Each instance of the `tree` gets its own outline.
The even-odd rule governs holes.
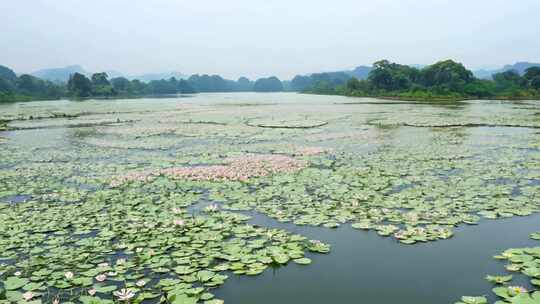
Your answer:
[[[525,73],[523,77],[528,80],[532,80],[534,78],[538,76],[540,76],[540,67],[531,67],[527,69],[526,69]]]
[[[240,92],[248,91],[252,91],[253,89],[254,83],[247,78],[245,77],[239,77],[235,84],[235,91],[242,91]]]
[[[177,87],[177,91],[182,94],[192,94],[197,92],[190,84],[189,82],[183,79],[182,79],[178,81]]]
[[[276,92],[283,91],[283,86],[281,82],[277,77],[273,76],[271,77],[258,79],[255,83],[253,89],[256,92]]]
[[[517,71],[513,70],[510,70],[495,74],[494,73],[493,77],[495,88],[498,92],[504,95],[510,95],[515,96],[519,95],[520,88],[521,88],[524,80]]]
[[[320,94],[335,94],[335,87],[328,82],[329,81],[316,81],[315,83],[309,91]]]
[[[46,87],[44,81],[36,77],[27,74],[23,74],[18,78],[17,83],[17,87],[19,91],[23,94],[28,95],[43,95],[46,90]]]
[[[291,84],[291,90],[294,91],[300,92],[305,90],[313,85],[313,81],[312,81],[311,77],[307,76],[297,75],[292,79]]]
[[[93,86],[106,86],[110,85],[110,82],[108,81],[108,77],[107,73],[104,72],[100,73],[94,73],[91,77]]]
[[[0,92],[7,93],[13,93],[15,89],[15,88],[14,84],[7,79],[5,78],[1,78],[0,76]]]
[[[193,88],[199,92],[228,92],[233,91],[231,87],[225,79],[218,75],[196,75],[191,76],[188,81]]]
[[[540,67],[529,67],[525,72],[525,73],[523,77],[530,87],[534,88],[535,89],[540,90]]]
[[[374,63],[373,68],[369,74],[368,79],[376,89],[387,91],[391,91],[406,90],[410,88],[412,84],[418,80],[420,73],[418,69],[408,66],[389,62],[388,60],[382,60]]]
[[[153,80],[148,83],[149,90],[151,94],[157,94],[155,95],[164,94],[176,94],[177,92],[177,82],[176,80],[173,76],[171,79],[167,80],[161,79],[163,80]]]
[[[0,78],[12,83],[16,81],[17,79],[17,77],[14,71],[4,66],[0,65]]]
[[[537,90],[540,90],[540,74],[539,76],[535,76],[532,80],[531,78],[530,85],[531,87]]]
[[[128,92],[130,89],[131,82],[126,78],[124,77],[118,77],[116,78],[112,78],[110,81],[111,84],[114,89],[119,92]]]
[[[149,85],[137,79],[135,79],[131,81],[131,89],[133,94],[142,95],[151,93],[151,91]]]
[[[69,95],[79,97],[86,97],[91,96],[92,90],[92,83],[87,77],[82,74],[78,73],[73,73],[70,77],[68,81],[68,91]]]
[[[92,80],[92,94],[95,96],[103,96],[107,97],[116,95],[117,94],[113,87],[108,80],[108,76],[107,73],[103,72],[101,73],[94,73],[91,78]]]
[[[428,66],[421,70],[421,84],[427,87],[439,87],[439,90],[460,92],[464,90],[465,85],[471,83],[474,79],[473,73],[465,68],[461,63],[454,62],[453,60],[444,60]]]

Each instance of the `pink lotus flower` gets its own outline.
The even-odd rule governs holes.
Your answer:
[[[108,277],[104,274],[99,274],[101,275],[98,275],[95,277],[96,281],[101,282],[105,281],[107,278]]]
[[[35,296],[31,291],[29,291],[24,293],[23,292],[22,296],[24,300],[29,301]]]
[[[140,248],[136,248],[135,251],[136,253],[140,253],[145,249],[138,247]]]
[[[60,304],[60,300],[57,296],[52,302],[52,304]]]
[[[143,280],[139,280],[134,284],[138,287],[141,288],[146,285],[146,282]]]
[[[22,273],[19,271],[18,271],[13,274],[16,276],[20,276]]]
[[[180,219],[176,219],[175,221],[174,219],[174,225],[178,226],[182,226],[181,227],[185,225],[185,224],[184,220]]]
[[[97,290],[94,288],[92,288],[88,290],[88,294],[91,296],[94,296],[96,294]]]
[[[74,277],[74,273],[69,271],[67,272],[64,273],[64,274],[66,278],[66,279],[70,280]]]

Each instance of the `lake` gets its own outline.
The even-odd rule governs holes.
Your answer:
[[[0,133],[0,236],[0,278],[10,300],[19,300],[30,290],[34,299],[82,302],[126,298],[135,302],[154,303],[163,298],[172,303],[219,303],[218,298],[228,303],[456,303],[464,295],[485,296],[493,303],[497,298],[490,290],[496,285],[486,280],[485,275],[514,275],[510,284],[533,290],[528,256],[513,272],[504,268],[507,262],[492,258],[510,248],[534,247],[540,244],[528,235],[540,230],[540,104],[533,101],[471,101],[452,104],[436,104],[286,93],[217,93],[154,99],[95,100],[75,101],[63,100],[0,104],[0,120],[7,121],[8,130]],[[120,289],[128,289],[135,294],[121,294]]]

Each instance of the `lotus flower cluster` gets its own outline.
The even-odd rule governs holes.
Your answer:
[[[138,181],[145,182],[151,181],[155,176],[154,172],[148,171],[133,171],[115,178],[111,181],[110,186],[112,187],[116,187],[128,182]]]
[[[303,160],[298,160],[292,157],[284,155],[248,154],[243,156],[224,159],[224,165],[219,165],[192,167],[180,167],[164,169],[157,172],[146,171],[132,172],[116,178],[111,182],[111,186],[115,187],[127,182],[136,181],[150,181],[161,174],[176,179],[184,179],[202,181],[245,181],[253,177],[265,176],[278,173],[290,173],[295,172],[307,167],[307,162]]]
[[[174,168],[162,170],[162,174],[179,179],[202,180],[218,181],[221,180],[231,180],[244,181],[252,177],[265,176],[277,173],[291,173],[302,169],[307,166],[307,162],[301,160],[297,160],[289,156],[281,155],[261,155],[249,154],[242,156],[233,158],[229,158],[225,160],[226,165],[219,165],[200,167],[186,167]]]

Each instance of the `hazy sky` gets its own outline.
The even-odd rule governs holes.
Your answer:
[[[274,75],[287,79],[296,74],[352,68],[358,65],[366,65],[383,58],[406,64],[426,64],[442,59],[453,58],[472,68],[501,65],[518,61],[540,61],[540,0],[332,0],[139,0],[0,0],[0,63],[15,69],[18,73],[34,71],[43,68],[80,64],[88,71],[117,70],[127,74],[172,71],[219,74],[231,78],[243,75],[251,78]]]

